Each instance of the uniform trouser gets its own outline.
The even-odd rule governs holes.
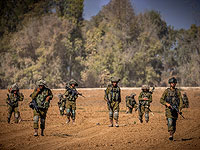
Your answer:
[[[45,122],[47,111],[47,109],[39,109],[39,112],[38,112],[34,109],[33,113],[34,115],[33,119],[34,121],[34,126],[33,124],[34,128],[34,129],[38,129],[39,127],[38,123],[40,118],[40,127],[41,129],[45,129]]]
[[[178,113],[176,111],[172,111],[168,108],[167,107],[165,111],[166,115],[167,122],[168,128],[168,132],[170,132],[175,133],[176,129],[176,122],[178,118]]]
[[[177,119],[175,118],[167,118],[168,132],[170,132],[175,133],[176,129],[176,123]]]
[[[60,115],[64,115],[65,105],[65,103],[63,103],[59,106],[60,114]]]
[[[20,116],[20,111],[19,113],[18,107],[10,106],[8,106],[8,119],[9,121],[11,117],[13,112],[14,112],[15,120],[16,123],[18,123],[18,120]]]
[[[117,121],[118,121],[119,115],[119,102],[117,101],[115,102],[114,100],[111,104],[111,108],[108,107],[109,113],[109,119],[112,120],[113,120],[113,118]]]
[[[139,119],[142,120],[143,118],[144,112],[145,114],[145,120],[148,121],[149,121],[149,111],[148,107],[150,106],[141,106],[141,107],[138,112],[139,115]]]
[[[72,120],[75,120],[76,114],[76,102],[72,101],[67,101],[66,104],[66,109],[68,120],[71,116]]]

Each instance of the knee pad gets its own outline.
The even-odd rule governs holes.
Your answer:
[[[38,123],[39,119],[39,116],[35,116],[33,117],[34,123]]]
[[[15,116],[14,114],[15,118],[19,118],[19,113],[17,113],[19,112],[15,113]]]
[[[109,118],[113,118],[113,112],[111,111],[109,111]]]
[[[169,128],[171,126],[173,126],[173,119],[171,118],[167,118]]]
[[[75,118],[76,113],[75,110],[72,110],[72,119],[76,119]]]
[[[145,113],[145,119],[148,120],[149,120],[149,113]]]
[[[117,111],[115,111],[114,114],[114,119],[117,120],[119,116],[119,112]]]

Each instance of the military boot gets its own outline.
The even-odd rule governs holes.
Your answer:
[[[34,136],[38,136],[38,129],[35,129]]]
[[[169,141],[170,139],[172,141],[173,140],[173,136],[174,132],[172,131],[170,131]]]
[[[110,123],[112,123],[108,126],[110,127],[113,127],[113,119],[110,119]]]
[[[41,129],[41,136],[44,136],[44,129]]]
[[[76,124],[75,121],[75,119],[72,119],[72,124]]]
[[[115,127],[119,127],[118,122],[118,120],[116,120],[116,122]]]
[[[68,124],[70,121],[70,117],[67,117],[66,123]]]

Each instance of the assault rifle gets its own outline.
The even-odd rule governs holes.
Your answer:
[[[178,108],[177,102],[175,99],[176,103],[174,103],[176,104],[172,103],[172,98],[170,97],[171,98],[167,98],[166,102],[170,104],[170,108],[172,112],[175,111],[183,118],[185,119],[186,118],[182,115],[182,111],[181,113]]]
[[[143,105],[140,101],[138,105],[138,106],[135,110],[135,111],[139,110],[137,111],[141,112],[141,106]],[[154,114],[149,107],[144,107],[148,109],[150,113],[154,116]],[[146,101],[145,100],[145,102],[146,102]]]
[[[72,97],[76,95],[79,95],[85,98],[85,96],[81,93],[77,92],[79,91],[74,90],[67,86],[66,85],[66,89],[71,95],[72,93]]]
[[[39,112],[39,108],[37,104],[35,99],[31,99],[33,100],[29,103],[29,107],[36,110],[36,112]],[[31,98],[32,93],[30,96]]]

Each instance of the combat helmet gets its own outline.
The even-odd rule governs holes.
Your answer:
[[[111,83],[115,82],[117,83],[121,80],[117,77],[111,77]]]
[[[18,85],[16,84],[18,83],[14,83],[11,87],[12,91],[18,91],[19,89]]]
[[[173,77],[169,79],[168,81],[169,85],[171,83],[177,83],[177,79],[174,77]]]
[[[145,90],[149,90],[151,88],[147,85],[142,85],[142,88],[140,89]]]
[[[41,79],[39,80],[38,80],[36,84],[38,85],[36,86],[41,86],[42,85],[46,87],[47,85],[46,86],[46,81]]]
[[[78,83],[73,79],[72,78],[69,82],[69,85],[75,84],[73,85],[78,86]]]

